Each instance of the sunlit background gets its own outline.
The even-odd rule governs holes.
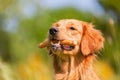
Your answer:
[[[52,65],[52,60],[48,54],[47,50],[45,49],[39,49],[38,46],[40,42],[44,40],[47,36],[48,29],[51,27],[52,23],[53,23],[61,19],[66,19],[72,18],[89,22],[92,22],[95,26],[95,28],[99,29],[102,31],[103,35],[105,38],[105,46],[103,50],[102,50],[100,54],[98,54],[97,60],[94,64],[94,68],[97,74],[101,79],[102,80],[120,80],[120,27],[120,0],[0,0],[0,80],[53,80],[53,74],[54,76]]]

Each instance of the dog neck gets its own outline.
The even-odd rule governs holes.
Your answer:
[[[56,79],[54,80],[99,80],[92,68],[93,59],[95,58],[95,55],[93,54],[86,56],[81,55],[79,54],[80,55],[70,56],[66,56],[66,57],[65,59],[57,56],[55,55],[53,55],[54,59],[53,57],[54,61],[53,59],[54,63],[53,61],[56,77]]]

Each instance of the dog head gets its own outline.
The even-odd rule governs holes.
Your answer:
[[[51,51],[49,52],[57,55],[75,55],[79,53],[81,53],[85,56],[86,56],[99,50],[104,47],[103,46],[104,38],[103,38],[101,33],[100,31],[93,28],[93,25],[86,22],[81,21],[73,19],[63,19],[65,20],[61,20],[53,24],[53,25],[49,30],[48,38],[43,42],[40,45],[41,48],[46,47]],[[62,44],[61,41],[63,41],[66,40],[73,41],[77,43],[76,45]]]

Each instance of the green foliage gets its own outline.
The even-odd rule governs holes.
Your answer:
[[[119,21],[120,19],[120,7],[119,9],[120,5],[119,7],[120,3],[120,0],[113,0],[115,1],[111,0],[99,0],[100,4],[103,6],[107,13],[108,11],[111,15],[112,13],[112,17],[116,17]],[[118,24],[119,24],[119,23],[118,22]]]
[[[105,68],[109,68],[111,65],[112,69],[111,67],[107,72],[110,72],[112,75],[114,72],[115,77],[119,78],[117,79],[119,80],[120,78],[118,75],[120,74],[120,62],[119,64],[120,58],[120,49],[119,51],[120,45],[120,33],[119,35],[120,29],[120,23],[118,23],[120,20],[120,10],[119,5],[120,1],[118,0],[113,1],[111,0],[99,0],[100,4],[102,4],[103,8],[106,10],[106,14],[99,16],[101,17],[96,17],[96,16],[89,12],[83,12],[71,7],[61,8],[62,9],[46,10],[38,10],[36,14],[33,16],[28,18],[28,17],[23,16],[21,12],[14,13],[18,15],[17,16],[13,16],[18,18],[18,25],[16,31],[11,33],[6,31],[5,31],[3,23],[4,19],[9,16],[8,13],[11,17],[11,13],[6,12],[5,10],[14,5],[12,4],[16,2],[17,1],[11,0],[12,1],[8,0],[6,1],[4,0],[0,5],[4,7],[0,7],[0,12],[2,12],[0,17],[0,52],[1,58],[5,61],[1,61],[4,62],[8,61],[12,63],[7,63],[10,65],[3,64],[2,62],[2,66],[7,66],[4,68],[5,67],[0,68],[0,80],[2,80],[3,79],[3,75],[1,75],[1,71],[4,71],[4,69],[10,69],[12,73],[9,74],[15,74],[16,78],[19,80],[21,76],[16,75],[15,73],[19,74],[19,66],[21,71],[23,69],[22,76],[28,79],[31,77],[32,72],[36,71],[35,73],[38,77],[37,73],[36,68],[37,67],[37,69],[44,72],[42,69],[45,68],[43,69],[50,70],[52,74],[51,61],[51,60],[49,57],[48,52],[44,49],[39,49],[38,46],[40,42],[44,40],[47,37],[48,29],[53,25],[51,24],[61,19],[68,19],[72,18],[85,21],[92,22],[94,25],[95,23],[95,28],[97,28],[101,30],[105,39],[105,47],[104,49],[99,56],[103,61],[107,61],[105,62],[110,64],[106,66],[104,65],[107,65],[104,62],[96,64],[98,65],[105,66],[104,69]],[[40,58],[39,59],[35,57],[35,58],[28,57],[31,55],[36,55],[34,54],[39,54]],[[11,10],[14,12],[14,9],[20,9],[18,8],[20,7],[15,4],[16,7]],[[113,13],[115,13],[114,15],[110,15],[108,12],[112,10]],[[36,66],[36,63],[41,65],[42,67],[39,68],[38,65]],[[46,71],[47,72],[43,73],[48,75],[51,73]],[[6,73],[5,72],[6,77],[9,76],[10,78],[10,75]],[[10,66],[14,66],[15,69],[8,67]],[[110,78],[105,78],[108,76],[104,76],[104,77],[106,80]],[[26,61],[29,59],[31,59],[30,61]],[[18,65],[21,64],[22,64],[22,66]],[[30,74],[27,73],[29,73],[28,71],[30,71]],[[12,80],[16,80],[16,79],[12,79]],[[6,80],[8,80],[9,79],[4,79]],[[107,71],[103,72],[106,73],[106,72]],[[116,4],[117,2],[117,6]],[[26,69],[27,66],[27,70]]]

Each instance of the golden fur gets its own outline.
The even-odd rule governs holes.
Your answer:
[[[59,47],[60,49],[53,50],[55,49],[51,48],[51,44],[52,40],[50,40],[50,34],[49,36],[45,41],[40,44],[40,48],[47,47],[50,52],[50,53],[53,57],[53,64],[55,72],[55,80],[99,80],[98,76],[97,76],[92,67],[93,60],[95,59],[95,52],[99,51],[103,46],[104,39],[100,31],[95,29],[92,24],[86,22],[73,19],[63,19],[65,20],[61,20],[53,24],[53,27],[58,29],[59,31],[56,35],[56,37],[55,37],[57,41],[69,40],[77,42],[77,43],[78,44],[74,45],[74,49],[70,50],[62,50],[61,47]],[[57,46],[61,46],[63,44],[61,44]],[[57,45],[56,42],[55,44]]]

